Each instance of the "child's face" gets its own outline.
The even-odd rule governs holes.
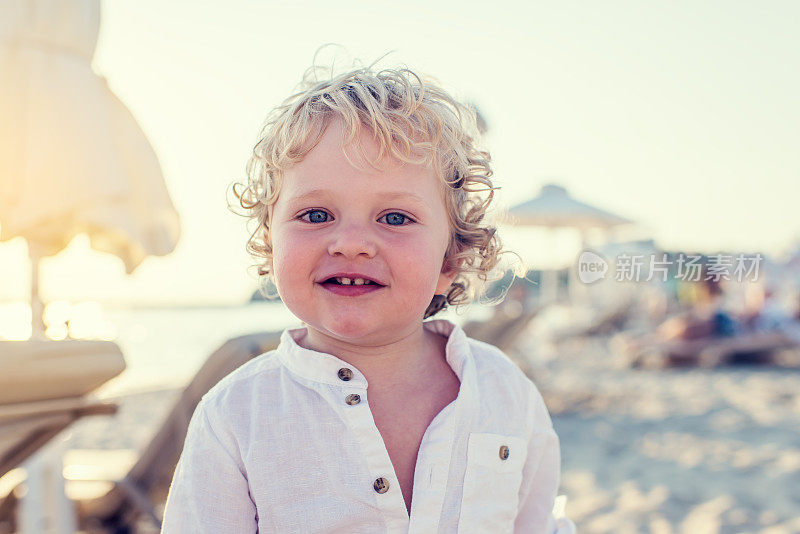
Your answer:
[[[343,341],[366,344],[389,342],[409,335],[421,326],[423,314],[434,294],[446,292],[455,275],[441,272],[451,231],[443,199],[443,186],[430,168],[383,158],[376,169],[360,159],[355,148],[348,148],[348,155],[360,168],[353,167],[341,149],[341,122],[333,121],[316,147],[301,161],[285,172],[280,193],[271,215],[271,237],[275,283],[283,301],[295,315],[316,331]],[[378,152],[377,145],[366,130],[360,137],[367,156],[374,159]],[[331,278],[369,278],[379,285],[339,285]]]

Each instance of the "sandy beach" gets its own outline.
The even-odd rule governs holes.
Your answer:
[[[607,339],[572,340],[555,347],[531,343],[520,350],[531,355],[534,379],[546,400],[562,445],[562,494],[568,495],[567,512],[583,533],[627,533],[735,534],[751,533],[784,534],[800,532],[800,368],[734,367],[715,369],[632,370],[625,367],[622,358],[609,350]]]
[[[532,375],[548,405],[562,445],[562,493],[568,497],[566,511],[583,533],[730,534],[756,533],[775,534],[800,533],[800,368],[731,367],[712,370],[631,370],[608,347],[608,338],[586,340],[572,340],[553,346],[531,339],[517,347],[516,355],[529,355]],[[143,449],[179,393],[176,388],[136,393],[116,398],[120,407],[115,417],[90,417],[73,426],[67,447],[79,449]]]

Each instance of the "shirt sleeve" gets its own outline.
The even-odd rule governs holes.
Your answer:
[[[532,385],[529,400],[529,414],[533,421],[533,429],[528,445],[529,449],[523,472],[523,480],[520,490],[519,508],[514,530],[516,534],[575,534],[576,530],[573,522],[565,517],[555,518],[553,514],[554,503],[560,480],[560,451],[559,440],[552,426],[551,420],[539,391]]]
[[[183,450],[175,471],[165,508],[161,534],[254,533],[258,532],[256,507],[250,496],[248,483],[242,461],[231,434],[216,431],[203,400],[198,405],[190,422]]]

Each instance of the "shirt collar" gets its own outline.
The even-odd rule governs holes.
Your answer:
[[[305,334],[306,327],[284,330],[277,351],[282,362],[292,372],[308,380],[332,385],[367,388],[367,381],[363,374],[354,366],[330,354],[319,352],[302,347],[295,341]],[[474,365],[468,339],[462,329],[448,320],[428,320],[422,324],[424,328],[448,338],[446,346],[446,360],[462,383],[471,376]],[[348,381],[341,380],[337,374],[342,367],[352,370],[352,378]]]

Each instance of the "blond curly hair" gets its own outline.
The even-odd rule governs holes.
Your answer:
[[[379,144],[378,159],[388,155],[406,163],[429,165],[446,186],[445,203],[451,228],[445,268],[457,273],[445,295],[436,295],[426,310],[425,319],[447,306],[466,304],[475,298],[498,263],[501,247],[495,228],[488,223],[486,215],[496,190],[491,181],[490,155],[477,147],[476,111],[453,98],[433,80],[419,76],[407,68],[375,70],[371,67],[362,67],[338,75],[320,74],[320,67],[312,67],[304,76],[299,91],[289,97],[269,114],[247,165],[247,183],[234,183],[232,190],[245,215],[258,223],[247,242],[247,250],[256,259],[262,290],[271,277],[270,213],[280,193],[283,172],[299,161],[317,145],[329,123],[336,118],[343,122],[343,147],[352,143],[364,155],[359,135],[365,127]]]

